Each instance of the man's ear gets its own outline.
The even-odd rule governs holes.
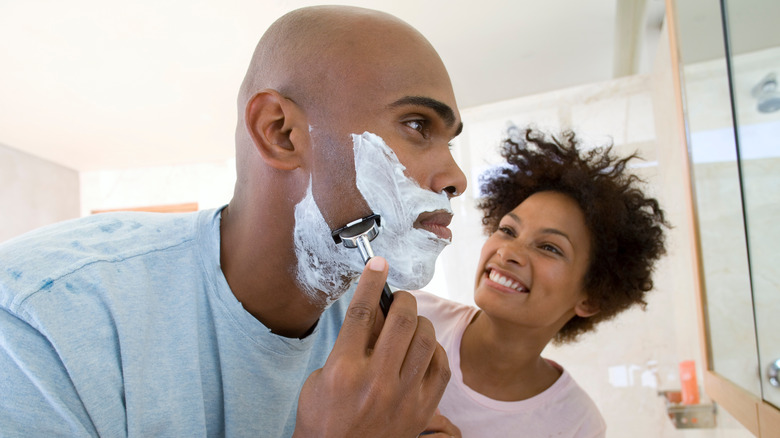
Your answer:
[[[588,301],[587,296],[581,300],[575,305],[575,314],[580,317],[585,318],[590,317],[598,313],[600,309],[596,306],[592,304]]]
[[[303,114],[296,104],[273,89],[265,89],[256,93],[248,102],[245,109],[245,124],[256,148],[266,163],[275,168],[282,170],[291,170],[299,167],[302,163],[301,148],[296,146],[291,139],[291,134],[294,128],[305,122]]]

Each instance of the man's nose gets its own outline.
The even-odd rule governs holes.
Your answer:
[[[448,149],[447,157],[444,161],[439,171],[434,175],[431,188],[436,193],[444,192],[451,198],[461,195],[465,192],[467,185],[467,180],[465,174],[455,161]]]

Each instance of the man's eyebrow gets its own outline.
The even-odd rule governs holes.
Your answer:
[[[452,108],[446,104],[442,102],[432,98],[421,96],[406,96],[399,99],[389,105],[391,108],[406,105],[414,105],[428,107],[437,113],[444,121],[448,127],[452,127],[455,122],[455,114]],[[459,135],[463,128],[463,123],[459,122],[455,136]]]

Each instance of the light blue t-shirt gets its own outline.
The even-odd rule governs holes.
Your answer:
[[[303,340],[278,337],[243,309],[232,293],[220,268],[220,209],[187,214],[109,213],[52,225],[0,244],[0,436],[198,437],[203,436],[254,437],[285,437],[293,434],[299,389],[312,371],[323,366],[340,329],[350,296],[343,297],[324,312],[314,332]]]

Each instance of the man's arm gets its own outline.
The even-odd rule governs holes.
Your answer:
[[[98,435],[57,352],[46,338],[31,326],[3,308],[0,308],[0,415],[1,435],[5,437],[49,436],[90,437]]]

